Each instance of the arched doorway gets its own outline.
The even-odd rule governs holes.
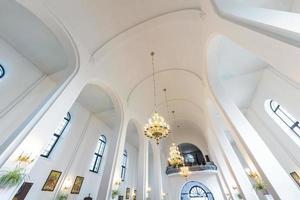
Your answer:
[[[211,192],[206,186],[199,182],[195,181],[192,181],[185,183],[181,191],[180,200],[214,200],[213,194]]]

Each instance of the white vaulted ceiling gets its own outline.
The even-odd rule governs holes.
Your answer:
[[[99,87],[95,85],[90,84],[85,87],[81,93],[78,98],[78,102],[97,117],[101,120],[105,122],[110,128],[113,128],[117,121],[117,118],[114,105],[110,97],[104,90]]]
[[[232,98],[239,108],[244,109],[248,107],[252,101],[252,100],[264,71],[269,65],[264,62],[260,59],[245,49],[239,46],[227,38],[223,37],[218,37],[220,38],[216,41],[218,44],[218,50],[214,52],[216,65],[218,66],[219,72],[219,76],[222,81],[224,87],[227,91],[228,95]]]
[[[167,119],[166,106],[164,96],[163,89],[167,88],[170,110],[176,110],[178,119],[183,119],[197,124],[204,129],[204,106],[205,94],[204,89],[205,85],[202,76],[202,52],[203,44],[201,35],[203,30],[201,23],[201,17],[198,11],[192,10],[175,13],[150,21],[143,27],[134,32],[123,40],[118,43],[100,58],[101,63],[95,66],[102,80],[106,80],[111,85],[118,90],[118,94],[125,98],[126,103],[131,112],[139,119],[141,124],[145,123],[150,115],[153,111],[153,88],[151,58],[150,52],[155,50],[155,68],[156,72],[158,111]]]
[[[202,25],[202,14],[199,0],[194,0],[134,1],[118,2],[107,0],[92,0],[88,1],[82,0],[53,0],[45,2],[50,9],[66,26],[75,38],[87,49],[94,61],[95,73],[97,77],[114,89],[119,96],[123,99],[130,110],[140,123],[144,124],[153,110],[153,89],[151,76],[152,72],[150,52],[155,51],[155,62],[158,93],[158,104],[159,110],[167,119],[166,107],[162,89],[167,87],[170,109],[176,110],[179,119],[185,122],[191,122],[196,124],[204,131],[204,124],[204,88],[202,60],[204,43],[202,35],[205,29]]]
[[[18,52],[29,60],[43,72],[49,75],[53,74],[64,69],[68,66],[67,56],[62,45],[48,27],[40,20],[28,10],[13,0],[0,0],[0,37],[6,41],[10,45],[18,51]]]
[[[149,1],[145,0],[132,0],[126,1],[104,0],[48,0],[47,4],[52,11],[68,25],[71,31],[77,34],[81,41],[88,48],[90,52],[94,52],[96,50],[108,41],[119,34],[138,24],[142,23],[152,18],[174,11],[191,8],[200,8],[200,1],[196,0],[153,0]]]

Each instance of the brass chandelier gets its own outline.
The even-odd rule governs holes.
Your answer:
[[[183,166],[180,168],[180,172],[179,172],[181,176],[182,176],[186,178],[190,175],[191,175],[191,172],[188,166]]]
[[[144,128],[144,132],[146,137],[156,140],[156,143],[159,144],[159,141],[163,138],[167,137],[168,136],[170,132],[170,128],[169,126],[163,117],[159,115],[157,111],[156,94],[156,83],[155,78],[154,59],[154,52],[151,52],[152,62],[153,77],[153,81],[154,101],[154,112],[148,121]]]
[[[170,166],[178,168],[180,166],[184,165],[184,159],[180,152],[178,146],[174,143],[174,139],[173,134],[172,132],[171,137],[172,141],[172,145],[170,147],[170,157],[168,158],[168,162]],[[164,91],[165,99],[167,110],[169,120],[170,122],[170,117],[168,101],[167,94],[167,89],[162,90]],[[176,124],[175,115],[175,111],[172,111],[175,124]]]
[[[183,165],[184,163],[184,159],[179,150],[178,146],[174,143],[173,142],[170,148],[170,157],[168,159],[169,164],[174,167],[178,168],[178,167]]]

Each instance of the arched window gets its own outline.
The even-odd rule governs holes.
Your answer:
[[[189,192],[189,196],[191,200],[206,200],[208,199],[207,196],[206,192],[200,187],[200,186],[196,185],[192,187]]]
[[[4,68],[0,63],[0,78],[3,78],[5,74],[5,69]]]
[[[210,190],[203,184],[197,181],[190,181],[186,183],[185,183],[182,188],[181,191],[181,195],[180,199],[183,200],[214,200],[214,197]]]
[[[271,114],[269,111],[270,116],[271,115],[275,122],[277,122],[280,127],[284,130],[287,128],[291,130],[295,133],[296,136],[300,137],[300,130],[299,121],[296,119],[290,114],[279,104],[276,101],[272,100],[267,100],[265,104],[265,108],[271,110]]]
[[[94,154],[93,159],[90,166],[90,171],[96,173],[98,173],[100,168],[101,162],[103,157],[106,144],[107,141],[105,136],[103,135],[101,135],[98,141],[95,153]]]
[[[128,151],[124,150],[122,161],[121,170],[121,178],[123,182],[125,180],[126,172],[127,158],[128,157],[127,152]]]
[[[57,128],[54,133],[49,143],[43,151],[41,155],[43,157],[44,157],[48,158],[61,136],[64,131],[68,125],[71,119],[71,116],[69,112],[68,112],[61,123]]]

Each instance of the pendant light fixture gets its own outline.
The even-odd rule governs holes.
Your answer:
[[[178,168],[179,167],[184,165],[184,159],[179,150],[178,146],[175,144],[174,139],[173,133],[171,133],[171,138],[172,144],[169,149],[170,149],[170,154],[169,152],[170,157],[168,158],[168,162],[170,166]],[[166,88],[162,91],[164,91],[165,99],[167,110],[169,121],[170,123],[170,116],[168,100],[167,95],[167,90]],[[174,116],[175,116],[175,112],[176,111],[172,111],[173,115]],[[174,121],[176,124],[175,117],[174,117]]]
[[[179,168],[181,169],[180,170],[179,174],[184,177],[186,178],[191,175],[191,172],[188,166],[183,166]]]
[[[156,86],[155,74],[154,57],[154,52],[151,52],[152,62],[153,79],[154,103],[154,112],[148,121],[144,128],[144,132],[146,137],[156,140],[156,143],[159,144],[159,141],[163,138],[168,136],[170,132],[170,128],[169,126],[163,117],[159,115],[157,111]]]

